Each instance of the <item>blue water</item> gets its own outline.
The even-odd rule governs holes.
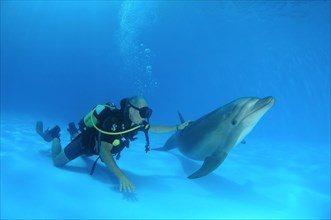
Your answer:
[[[175,218],[224,219],[330,219],[330,1],[101,1],[1,1],[1,219],[39,219],[154,218],[171,219]],[[92,159],[78,159],[70,164],[69,168],[59,169],[52,165],[48,146],[34,133],[34,122],[41,119],[49,126],[60,124],[64,143],[70,141],[65,131],[67,122],[80,120],[94,105],[110,101],[118,105],[121,98],[135,95],[144,95],[153,109],[152,124],[172,125],[178,123],[177,110],[181,111],[187,120],[193,120],[239,97],[254,96],[258,97],[275,96],[276,103],[246,138],[247,144],[235,147],[224,163],[212,174],[198,180],[185,179],[199,164],[184,157],[176,150],[170,153],[152,152],[146,155],[143,151],[144,137],[131,144],[135,146],[123,153],[119,165],[136,184],[137,188],[135,194],[127,196],[118,192],[116,180],[101,163],[94,177],[87,175]],[[171,134],[161,135],[151,134],[152,146],[162,146]]]

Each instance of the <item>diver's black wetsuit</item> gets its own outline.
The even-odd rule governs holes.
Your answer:
[[[81,133],[75,138],[64,148],[64,152],[66,156],[70,161],[82,155],[99,155],[100,141],[104,141],[109,143],[114,146],[111,152],[113,155],[117,155],[118,160],[120,153],[124,147],[128,147],[130,142],[135,139],[134,137],[138,131],[137,129],[123,134],[116,135],[112,135],[106,134],[99,132],[96,128],[92,127],[86,127],[82,118],[79,124]],[[132,123],[125,114],[124,110],[104,108],[98,115],[95,111],[94,115],[98,120],[97,127],[104,131],[109,132],[119,132],[128,130],[133,127]]]

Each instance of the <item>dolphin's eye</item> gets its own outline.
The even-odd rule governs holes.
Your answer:
[[[232,125],[236,125],[237,124],[237,120],[232,120]]]

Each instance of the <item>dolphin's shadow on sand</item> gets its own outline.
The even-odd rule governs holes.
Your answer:
[[[243,184],[240,184],[221,176],[216,174],[210,173],[209,175],[201,178],[195,179],[186,179],[192,184],[198,184],[202,188],[208,192],[211,197],[227,198],[231,200],[234,200],[238,203],[244,203],[245,205],[258,206],[262,208],[265,207],[274,207],[280,209],[284,206],[283,205],[257,192],[254,188],[254,183],[249,181]],[[180,153],[168,151],[171,154],[177,158],[187,176],[197,169],[202,165],[200,164],[179,154]]]

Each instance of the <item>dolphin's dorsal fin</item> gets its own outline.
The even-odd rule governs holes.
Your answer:
[[[192,179],[193,179],[202,177],[210,173],[214,170],[224,161],[228,154],[225,152],[224,152],[220,155],[213,155],[206,158],[201,168],[192,174],[187,178]]]
[[[184,123],[185,121],[181,113],[178,111],[178,113],[181,123]]]

